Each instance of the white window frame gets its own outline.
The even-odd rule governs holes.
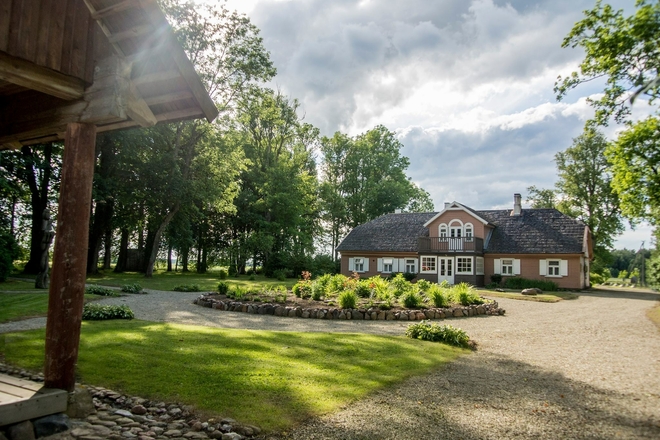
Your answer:
[[[484,275],[484,268],[485,270],[484,263],[484,257],[475,257],[475,274],[478,275]]]
[[[449,237],[452,238],[462,238],[463,236],[463,224],[461,220],[455,219],[456,220],[452,220],[449,224]]]
[[[353,262],[354,271],[359,273],[363,273],[364,271],[364,260],[366,260],[362,257],[354,257]]]
[[[547,262],[546,276],[549,277],[561,277],[561,260],[557,259],[548,259]]]
[[[383,268],[382,272],[385,273],[392,273],[393,269],[393,258],[383,258]]]
[[[437,273],[437,258],[433,256],[424,256],[420,257],[420,273]],[[427,263],[432,263],[432,268],[429,267],[431,266]]]
[[[417,260],[415,259],[411,259],[405,258],[407,259],[404,259],[405,268],[405,272],[410,273],[417,273]],[[412,268],[412,270],[408,269]]]
[[[514,274],[514,259],[501,259],[501,275],[506,276],[513,276]]]
[[[473,261],[472,257],[456,257],[456,267],[455,272],[458,276],[458,274],[465,274],[469,275],[473,274]],[[460,269],[464,266],[462,270]]]
[[[441,238],[447,238],[448,236],[448,226],[444,223],[443,223],[438,226],[438,236]]]
[[[472,223],[466,223],[464,226],[464,233],[465,241],[471,242],[474,236],[474,228]]]

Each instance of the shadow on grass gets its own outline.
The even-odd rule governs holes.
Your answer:
[[[312,416],[333,411],[380,388],[397,383],[411,376],[425,373],[455,358],[465,351],[439,344],[430,344],[404,338],[342,333],[297,333],[218,329],[137,321],[108,321],[83,324],[78,370],[81,381],[156,400],[175,401],[194,405],[199,409],[258,425],[268,430],[285,429]],[[42,369],[44,330],[0,335],[6,339],[0,345],[8,362],[34,370]]]
[[[471,440],[491,438],[560,439],[660,438],[660,416],[657,412],[658,395],[647,394],[659,390],[642,390],[634,396],[603,389],[572,380],[560,374],[507,358],[489,354],[480,353],[472,356],[464,356],[440,371],[436,371],[422,378],[411,379],[394,388],[379,392],[355,404],[352,409],[327,418],[313,419],[289,433],[278,437],[285,439],[434,439],[453,438]]]
[[[602,297],[603,298],[619,298],[654,301],[660,301],[660,293],[652,291],[649,289],[617,289],[613,287],[597,287],[580,292],[579,291],[578,295]]]

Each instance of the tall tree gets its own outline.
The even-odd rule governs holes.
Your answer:
[[[538,188],[535,186],[531,186],[527,188],[528,194],[527,201],[533,209],[557,209],[557,190],[553,189],[548,189]]]
[[[612,175],[604,153],[609,143],[602,134],[588,127],[584,133],[573,140],[573,145],[564,151],[556,154],[555,159],[558,171],[558,180],[556,187],[561,196],[559,204],[560,209],[581,220],[590,228],[595,248],[611,248],[615,237],[624,231],[618,195],[612,188]]]

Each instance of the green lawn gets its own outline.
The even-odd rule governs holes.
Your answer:
[[[19,291],[43,292],[47,292],[47,290],[41,289],[35,289],[35,281],[24,281],[12,280],[8,280],[4,282],[0,282],[0,292],[5,291]]]
[[[10,293],[0,292],[0,323],[33,317],[44,316],[47,314],[48,304],[48,291],[44,290],[35,289],[36,293]],[[85,294],[85,301],[100,299],[103,297],[96,295],[89,295]]]
[[[495,297],[512,299],[529,301],[553,303],[565,300],[577,299],[579,296],[575,294],[566,292],[551,292],[535,295],[523,295],[516,291],[499,292],[492,290],[479,290],[479,294],[486,297]]]
[[[83,322],[77,375],[84,382],[147,398],[191,404],[206,413],[232,417],[243,423],[255,424],[268,431],[284,430],[310,417],[333,411],[380,388],[400,382],[409,377],[426,373],[443,365],[468,351],[444,345],[399,337],[338,333],[305,333],[235,330],[135,321]],[[33,370],[41,370],[44,359],[44,329],[25,332],[0,335],[0,349],[9,363]]]
[[[229,277],[224,280],[220,279],[218,272],[214,271],[210,271],[205,274],[198,274],[194,272],[167,272],[163,270],[159,270],[154,272],[153,278],[145,278],[144,274],[135,272],[127,272],[118,274],[111,271],[104,272],[97,275],[89,275],[87,278],[87,283],[119,287],[126,284],[138,283],[144,288],[149,289],[171,291],[178,285],[190,285],[195,284],[199,286],[202,291],[216,291],[219,282],[224,281],[233,286],[238,285],[249,288],[264,285],[271,286],[284,285],[290,289],[298,280],[292,279],[288,279],[284,281],[279,281],[273,278],[267,278],[262,275],[254,275],[255,280],[249,280],[250,276],[243,275],[236,277]]]

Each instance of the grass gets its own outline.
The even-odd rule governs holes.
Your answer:
[[[4,282],[0,282],[0,292],[7,291],[19,291],[26,292],[24,291],[41,292],[47,292],[47,290],[41,289],[35,289],[35,282],[33,281],[8,280]]]
[[[521,293],[517,293],[513,291],[509,292],[500,292],[492,290],[481,290],[478,292],[482,295],[490,297],[495,297],[512,299],[538,302],[555,303],[564,300],[568,300],[577,299],[579,296],[575,294],[566,292],[556,292],[533,295],[522,295]]]
[[[199,274],[195,272],[168,272],[164,270],[155,270],[152,278],[145,278],[143,273],[127,272],[118,274],[110,271],[88,276],[87,282],[101,285],[121,287],[126,284],[138,283],[145,289],[172,291],[177,285],[198,285],[201,291],[216,291],[219,281],[225,281],[232,287],[239,286],[250,289],[260,286],[273,286],[284,285],[290,289],[298,280],[288,279],[284,281],[279,281],[273,278],[267,278],[262,275],[255,275],[255,280],[250,281],[248,276],[231,277],[221,280],[217,271],[210,271],[205,274]]]
[[[312,333],[236,330],[136,321],[104,321],[100,322],[83,322],[77,374],[84,382],[147,398],[193,405],[204,413],[231,417],[243,423],[255,424],[268,431],[284,430],[310,417],[334,411],[383,387],[398,383],[409,377],[426,373],[447,363],[466,351],[453,347],[400,337],[388,337],[362,334]],[[7,362],[31,370],[41,370],[44,359],[44,329],[0,335],[0,353],[4,353]]]
[[[48,291],[45,290],[35,289],[39,293],[6,293],[0,292],[0,323],[33,317],[46,316],[48,307]],[[93,295],[85,295],[85,302],[102,298],[101,296]]]
[[[660,329],[660,304],[659,302],[656,306],[648,310],[646,314],[649,319],[655,324],[659,331]]]

